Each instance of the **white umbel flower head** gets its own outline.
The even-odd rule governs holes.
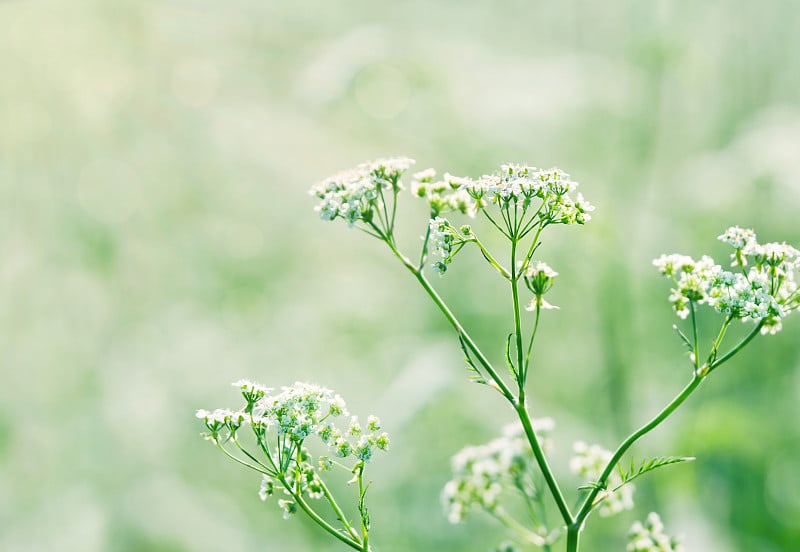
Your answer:
[[[491,512],[500,507],[501,494],[504,488],[510,485],[532,489],[532,482],[527,479],[535,468],[536,462],[532,451],[526,439],[522,425],[517,422],[503,428],[502,436],[480,446],[469,446],[462,449],[451,459],[453,478],[445,486],[442,493],[442,502],[451,523],[461,522],[473,508],[478,508]],[[552,418],[533,420],[532,425],[546,452],[552,446],[546,434],[553,428]]]
[[[690,303],[710,306],[720,313],[734,319],[762,322],[762,333],[774,334],[782,328],[782,319],[800,306],[800,296],[797,292],[795,272],[800,268],[800,251],[785,243],[758,244],[755,231],[734,226],[727,230],[717,238],[735,249],[731,255],[732,265],[739,268],[733,272],[724,270],[709,257],[704,255],[699,262],[680,254],[664,255],[653,261],[660,273],[670,278],[675,285],[669,298],[677,315],[685,319],[690,313]]]
[[[627,552],[682,552],[683,548],[680,544],[677,539],[669,537],[663,532],[664,526],[659,516],[655,512],[651,512],[644,523],[637,521],[632,525],[628,533],[629,543],[626,549]]]

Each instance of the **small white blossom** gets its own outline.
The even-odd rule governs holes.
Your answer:
[[[782,328],[781,319],[797,309],[800,304],[794,272],[800,267],[800,251],[784,243],[757,244],[754,230],[732,227],[719,236],[720,240],[734,246],[733,265],[739,268],[738,272],[725,271],[709,257],[703,256],[699,262],[685,255],[664,255],[653,261],[660,273],[671,278],[675,286],[668,297],[677,315],[685,319],[690,312],[690,302],[700,305],[706,304],[728,317],[745,321],[763,321],[762,333],[775,333]],[[745,266],[752,266],[745,272]]]
[[[683,548],[676,539],[670,537],[664,534],[664,526],[658,514],[651,512],[644,523],[637,521],[631,527],[628,534],[629,543],[626,549],[627,552],[681,552]]]
[[[375,210],[382,208],[384,204],[383,193],[394,193],[402,189],[401,176],[414,164],[414,160],[403,157],[374,160],[360,164],[356,168],[343,171],[322,181],[311,189],[310,193],[321,201],[315,208],[323,220],[343,219],[351,226],[360,221],[370,222],[373,218]]]
[[[538,262],[529,264],[525,269],[524,276],[524,281],[529,290],[534,293],[534,297],[526,307],[526,310],[532,311],[538,308],[544,310],[560,308],[553,305],[543,299],[543,295],[553,286],[555,278],[558,274],[544,262],[538,261]]]
[[[490,511],[499,507],[499,501],[503,488],[509,485],[517,485],[535,469],[536,461],[521,424],[517,422],[510,424],[503,429],[502,436],[480,446],[469,446],[462,449],[451,459],[453,478],[446,484],[442,493],[442,500],[449,522],[456,523],[462,521],[472,508],[477,507]],[[553,421],[548,418],[533,421],[533,427],[545,450],[549,449],[551,445],[545,434],[553,428]]]

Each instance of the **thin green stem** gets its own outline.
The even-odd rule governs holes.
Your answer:
[[[705,363],[709,365],[716,360],[716,355],[728,328],[732,320],[732,316],[727,316],[722,325],[715,341],[713,342],[711,350]]]
[[[237,438],[234,435],[231,439],[235,444],[239,450],[249,458],[257,465],[265,470],[267,474],[273,477],[278,474],[272,470],[274,470],[274,466],[271,468],[262,463],[262,462],[244,448],[239,442]]]
[[[363,552],[369,552],[369,524],[368,515],[364,503],[364,499],[366,492],[363,482],[363,474],[364,468],[363,464],[358,468],[357,476],[359,491],[359,503],[358,507],[361,519],[362,535],[361,540]]]
[[[693,358],[693,363],[695,367],[695,371],[699,369],[699,347],[698,330],[697,325],[695,308],[694,301],[690,299],[689,304],[691,318],[693,341],[693,350],[692,354]]]
[[[417,271],[421,271],[424,267],[424,264],[427,257],[428,249],[428,245],[430,238],[431,229],[429,224],[427,228],[426,233],[423,240],[423,245],[421,250],[419,262],[417,267]]]
[[[364,550],[360,542],[343,534],[332,526],[314,511],[303,498],[299,493],[295,492],[293,488],[285,478],[281,476],[280,481],[303,511],[316,523],[327,532],[342,542],[355,549],[360,551]]]
[[[503,234],[506,238],[510,240],[511,238],[507,231],[503,229],[485,209],[481,209],[481,211],[495,228]]]
[[[394,233],[394,229],[396,217],[397,207],[397,200],[398,190],[396,184],[393,184],[393,201],[390,226],[390,232],[393,237]]]
[[[358,534],[348,521],[345,515],[327,486],[321,478],[318,479],[321,488],[332,509],[333,509],[343,526],[354,539],[358,539]]]
[[[392,228],[390,224],[390,221],[385,198],[383,192],[382,186],[377,186],[378,191],[381,205],[381,209],[377,210],[379,218],[382,222],[384,227],[384,231],[387,236],[391,238],[392,234]],[[382,211],[383,215],[381,218],[381,212]]]
[[[516,374],[520,395],[524,395],[525,377],[523,363],[524,356],[522,341],[521,319],[519,303],[519,292],[518,288],[519,276],[517,272],[516,257],[516,250],[517,242],[512,239],[511,248],[511,279],[512,297],[514,320],[516,349],[517,353],[517,367]]]
[[[537,331],[539,323],[541,308],[541,304],[537,301],[536,305],[535,314],[534,326],[532,330],[528,348],[527,349],[525,361],[524,366],[524,377],[527,378],[527,374],[530,362],[531,352],[532,354],[532,348]]]
[[[766,320],[762,319],[747,336],[738,343],[738,344],[722,357],[714,361],[709,367],[709,372],[728,360],[736,354],[756,336],[758,335]]]
[[[610,475],[625,453],[637,440],[651,431],[659,425],[675,411],[695,390],[704,379],[695,374],[690,382],[660,413],[639,429],[630,435],[618,448],[606,466],[596,484],[583,501],[582,506],[575,519],[575,525],[580,526],[591,511],[597,494],[604,488]]]
[[[515,405],[515,409],[521,422],[539,467],[561,515],[566,525],[571,525],[573,522],[573,517],[561,491],[559,486],[554,477],[532,425],[530,417],[524,402],[520,402]]]
[[[483,244],[477,237],[473,235],[469,238],[465,238],[469,241],[473,241],[479,248],[486,259],[502,276],[508,280],[512,280],[512,275],[494,258],[488,250]]]
[[[523,539],[537,546],[542,546],[546,544],[545,538],[527,528],[501,508],[497,508],[493,510],[487,510],[492,516],[508,528],[517,533]]]
[[[483,368],[493,381],[500,392],[505,398],[514,404],[515,397],[507,385],[458,320],[421,271],[392,244],[387,242],[387,244],[395,255],[414,276],[440,310],[451,325],[462,338],[467,346],[473,353]]]
[[[530,261],[532,255],[536,248],[538,243],[539,237],[545,226],[546,225],[540,225],[523,260],[522,265],[523,271],[527,266]]]
[[[216,439],[214,439],[215,443],[220,450],[227,456],[236,462],[242,465],[259,473],[266,475],[271,476],[272,474],[237,457],[232,454]]]

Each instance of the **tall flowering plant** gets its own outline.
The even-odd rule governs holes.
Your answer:
[[[634,480],[656,469],[694,459],[676,456],[625,460],[630,447],[670,416],[714,370],[732,358],[758,335],[778,333],[784,318],[800,306],[795,273],[800,267],[800,251],[784,243],[758,243],[754,231],[733,226],[718,237],[733,248],[730,267],[724,268],[708,256],[664,255],[653,261],[656,268],[673,283],[669,300],[681,321],[673,328],[687,349],[691,371],[687,386],[653,418],[631,434],[613,450],[578,441],[568,468],[586,482],[577,491],[577,503],[569,502],[548,457],[554,422],[548,418],[531,418],[532,404],[526,386],[533,363],[537,331],[544,312],[558,308],[545,299],[559,274],[537,255],[545,229],[589,223],[594,206],[586,201],[569,175],[556,168],[542,169],[520,164],[502,165],[497,172],[474,179],[445,173],[440,179],[432,168],[413,174],[409,180],[410,194],[425,202],[429,209],[429,221],[424,225],[421,250],[413,258],[400,251],[396,238],[397,206],[407,187],[403,181],[414,160],[394,157],[366,163],[326,179],[312,188],[320,217],[328,222],[338,220],[382,242],[420,285],[452,327],[465,357],[470,380],[500,394],[518,419],[486,445],[464,447],[452,460],[453,478],[443,486],[442,501],[449,521],[461,523],[473,512],[483,512],[507,528],[510,540],[496,548],[501,551],[538,548],[548,552],[562,538],[568,552],[577,552],[591,512],[606,517],[633,508]],[[301,510],[338,540],[362,552],[371,551],[364,470],[376,450],[386,450],[389,439],[372,416],[364,430],[354,417],[346,430],[336,425],[336,419],[347,414],[342,400],[330,390],[300,383],[276,393],[252,382],[237,382],[246,402],[241,410],[198,411],[209,431],[207,437],[232,459],[262,474],[262,499],[279,490],[285,496],[277,502],[287,516]],[[459,253],[474,247],[509,288],[513,325],[507,335],[502,371],[490,360],[427,278],[426,268],[444,276]],[[681,550],[680,543],[666,535],[658,514],[650,513],[646,520],[630,527],[628,552],[665,552]],[[348,470],[358,488],[355,498],[360,523],[351,523],[324,481],[333,465]],[[698,315],[705,308],[720,321],[715,339],[705,349],[698,336]],[[491,251],[481,237],[485,231],[499,233],[508,248],[502,257]],[[313,465],[310,449],[303,444],[313,436],[330,449],[337,460],[321,455]],[[750,326],[742,339],[727,340],[729,326],[739,321]],[[242,445],[238,437],[243,427],[250,428],[255,453]],[[512,494],[525,502],[523,519],[508,504]],[[558,521],[547,520],[546,511],[552,505],[558,512]],[[326,512],[311,507],[309,499],[324,501]],[[462,222],[484,219],[480,231]]]

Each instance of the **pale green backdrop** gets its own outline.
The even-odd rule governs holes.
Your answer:
[[[663,252],[727,254],[715,237],[732,223],[754,227],[762,238],[800,244],[800,11],[794,1],[434,2],[277,2],[269,0],[0,0],[0,550],[7,552],[156,552],[333,551],[341,548],[300,518],[284,522],[276,505],[257,500],[258,479],[238,468],[200,439],[194,409],[238,404],[231,382],[244,376],[276,386],[307,378],[333,387],[348,398],[352,411],[379,414],[392,437],[392,453],[375,460],[371,496],[376,551],[483,551],[502,540],[502,531],[479,516],[469,526],[449,526],[438,503],[450,456],[463,445],[487,440],[512,417],[497,397],[467,382],[462,356],[447,325],[385,249],[341,224],[322,223],[313,211],[307,187],[333,172],[377,156],[402,154],[455,174],[479,175],[508,160],[563,167],[598,208],[590,225],[555,229],[546,240],[541,254],[561,275],[541,331],[539,362],[530,383],[534,414],[553,416],[558,426],[554,460],[573,493],[579,482],[565,472],[572,440],[582,438],[611,447],[677,391],[689,375],[666,299],[669,287],[649,264]],[[671,533],[682,534],[689,552],[790,552],[800,546],[800,320],[789,319],[780,335],[758,340],[740,358],[721,369],[673,420],[638,446],[637,453],[695,455],[698,462],[661,470],[637,485],[638,509],[609,520],[593,519],[583,545],[590,551],[622,551],[630,522],[657,508]],[[457,260],[444,280],[434,280],[478,338],[498,359],[511,322],[504,288],[475,256]],[[425,210],[409,202],[401,217],[405,245],[418,246]]]

